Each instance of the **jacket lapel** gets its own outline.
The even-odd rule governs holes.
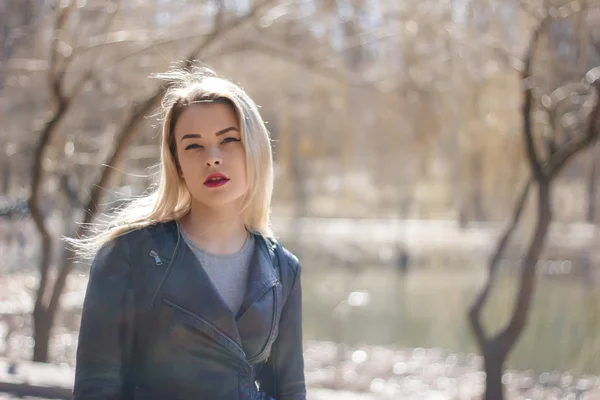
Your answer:
[[[246,292],[242,305],[236,317],[238,329],[242,338],[243,348],[247,355],[249,360],[260,357],[272,339],[278,319],[278,302],[281,296],[280,281],[273,260],[272,250],[263,236],[255,234],[255,249],[250,268]]]
[[[165,259],[166,269],[162,284],[157,290],[158,300],[175,306],[186,314],[193,316],[210,330],[217,330],[219,334],[226,336],[245,352],[248,360],[259,358],[265,353],[277,332],[277,325],[281,308],[281,285],[274,261],[274,255],[270,245],[262,235],[255,234],[255,248],[251,263],[245,295],[239,311],[236,315],[232,313],[191,250],[179,235],[176,222],[168,222],[159,232],[155,232],[153,240],[160,250],[161,258]]]
[[[251,263],[245,296],[236,318],[238,320],[266,290],[274,285],[279,283],[279,279],[275,269],[276,267],[273,263],[273,258],[272,251],[265,238],[259,234],[255,234],[255,248]]]
[[[180,238],[175,258],[162,287],[162,297],[168,301],[175,304],[181,308],[207,322],[223,334],[241,346],[241,340],[233,314],[214,286],[212,282],[192,251],[184,241]]]

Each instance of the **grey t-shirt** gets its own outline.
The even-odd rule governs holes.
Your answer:
[[[224,255],[208,253],[196,245],[191,239],[182,227],[178,224],[179,229],[184,240],[193,252],[206,272],[223,299],[232,312],[236,314],[239,310],[246,292],[246,286],[255,245],[255,240],[253,235],[249,233],[246,241],[240,250],[235,253]]]

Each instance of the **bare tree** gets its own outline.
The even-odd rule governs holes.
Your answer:
[[[46,155],[46,151],[58,129],[59,124],[68,112],[75,99],[85,84],[92,76],[92,69],[79,80],[68,93],[65,88],[65,82],[69,63],[73,56],[62,57],[60,49],[62,31],[70,14],[75,7],[75,1],[71,1],[64,7],[57,7],[50,52],[50,66],[48,70],[48,83],[53,101],[49,117],[41,129],[34,156],[30,187],[29,206],[30,214],[39,232],[41,239],[40,264],[39,269],[40,273],[39,282],[33,313],[35,346],[33,360],[38,361],[47,361],[51,326],[54,313],[48,306],[46,294],[52,256],[52,238],[46,225],[46,220],[40,205],[40,193],[43,183],[43,167],[42,163]]]
[[[33,178],[31,184],[29,204],[31,214],[42,239],[40,266],[40,279],[33,313],[35,345],[34,350],[34,361],[47,361],[51,332],[64,288],[75,258],[70,248],[64,248],[54,280],[50,280],[53,240],[46,225],[46,221],[40,207],[40,192],[44,181],[42,163],[46,151],[58,129],[59,123],[67,114],[74,100],[85,84],[96,77],[96,71],[91,67],[67,94],[65,87],[65,79],[69,60],[68,56],[62,63],[58,61],[60,57],[59,48],[60,41],[59,36],[76,2],[72,0],[66,7],[58,8],[54,30],[53,46],[51,50],[49,75],[48,80],[53,93],[54,105],[51,115],[41,130],[36,151],[32,170]],[[99,205],[107,189],[115,170],[122,161],[128,147],[134,139],[146,117],[156,108],[164,92],[164,88],[160,85],[148,96],[135,102],[128,115],[118,127],[113,141],[114,145],[107,158],[98,178],[89,186],[89,197],[82,208],[84,217],[77,229],[75,225],[69,235],[83,236],[99,211]],[[254,17],[273,1],[263,0],[256,3],[247,13],[224,22],[224,6],[214,16],[213,28],[209,33],[201,37],[190,52],[184,57],[187,67],[210,46],[220,38]]]
[[[531,178],[524,186],[514,208],[513,217],[500,239],[489,262],[487,280],[469,310],[469,320],[479,347],[483,355],[486,375],[485,400],[503,400],[502,370],[508,355],[520,336],[527,322],[535,287],[536,264],[543,249],[548,230],[552,220],[551,197],[551,189],[552,183],[567,163],[598,140],[597,124],[600,113],[600,102],[598,98],[600,77],[598,67],[588,72],[580,85],[587,87],[589,94],[583,104],[577,104],[574,111],[572,106],[569,112],[576,112],[579,119],[585,121],[579,127],[577,135],[570,136],[569,140],[553,143],[550,149],[542,150],[542,146],[536,144],[533,129],[534,96],[535,86],[532,75],[533,59],[541,37],[553,20],[549,17],[545,17],[532,33],[525,58],[521,79],[523,90],[522,116],[523,124],[522,131]],[[523,213],[530,186],[536,188],[536,219],[534,232],[527,248],[521,269],[517,293],[511,318],[507,326],[491,338],[484,330],[481,323],[481,312],[488,298],[498,272],[500,261]],[[542,101],[551,115],[563,102],[568,101],[572,92],[567,85],[558,89]],[[567,114],[563,112],[560,123],[564,124]]]

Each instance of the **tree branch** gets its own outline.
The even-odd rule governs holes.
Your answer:
[[[531,2],[522,0],[518,0],[521,9],[529,15],[536,19],[542,19],[546,17],[547,11],[542,8],[538,9],[534,9],[531,5]]]
[[[590,146],[596,142],[598,138],[598,131],[597,127],[598,119],[600,116],[600,92],[597,88],[597,86],[593,86],[596,93],[596,104],[588,120],[588,125],[586,133],[581,137],[566,143],[566,144],[557,150],[555,154],[551,157],[546,165],[547,175],[552,179],[557,176],[571,158],[577,154],[582,150]]]
[[[102,54],[106,47],[100,47],[97,52],[92,54],[90,65],[86,73],[74,87],[72,95],[74,97],[79,94],[85,84],[95,76],[94,67],[100,62]],[[81,58],[81,54],[77,51],[77,46],[71,52],[64,65],[63,72],[66,76],[70,73],[69,68],[73,65],[73,61],[77,58]],[[108,16],[104,22],[103,27],[104,35],[105,39],[109,35],[108,31],[116,19],[117,13],[116,11],[108,14]]]
[[[64,101],[64,94],[62,90],[62,84],[64,76],[64,69],[60,70],[59,67],[59,47],[61,42],[60,38],[60,34],[67,20],[75,5],[75,0],[70,0],[69,4],[65,7],[61,8],[56,17],[53,32],[51,43],[50,54],[49,72],[48,80],[50,87],[50,91],[53,95],[55,104],[58,108],[60,103]],[[60,1],[55,1],[55,7],[60,7]]]
[[[213,31],[209,31],[203,32],[188,33],[178,36],[159,39],[154,40],[150,40],[148,44],[144,44],[133,50],[111,61],[113,65],[139,55],[147,51],[152,50],[160,46],[168,45],[185,40],[195,39],[201,36],[210,34]],[[99,47],[101,48],[117,42],[106,41],[101,43],[78,50],[81,54],[95,47]],[[140,43],[139,36],[128,39],[127,41],[138,44]],[[118,42],[123,44],[124,41]]]
[[[598,137],[597,121],[600,114],[600,97],[598,91],[598,79],[594,79],[593,85],[596,96],[594,108],[590,115],[588,128],[585,135],[580,139],[567,144],[560,148],[551,158],[545,169],[544,178],[538,181],[538,218],[535,233],[524,261],[520,285],[511,320],[506,329],[497,338],[499,342],[507,351],[513,346],[526,323],[535,284],[535,266],[543,247],[552,215],[550,201],[550,183],[564,167],[569,159],[595,143]],[[591,70],[587,75],[592,75],[598,71]]]
[[[112,152],[101,171],[100,176],[90,191],[90,197],[84,208],[84,218],[76,235],[82,238],[98,212],[98,204],[105,193],[105,188],[114,172],[114,167],[120,163],[126,152],[129,145],[135,137],[144,121],[144,117],[157,107],[164,93],[164,88],[160,85],[152,95],[134,106],[127,121],[122,125],[116,136],[115,145]],[[191,65],[196,58],[221,36],[234,29],[255,16],[262,8],[274,2],[274,0],[263,0],[246,15],[225,25],[208,35],[187,55],[185,65]],[[69,248],[65,254],[61,268],[58,273],[48,308],[52,314],[56,311],[68,276],[73,266],[73,254]]]
[[[300,57],[288,51],[282,46],[273,45],[267,41],[246,40],[235,45],[225,48],[220,54],[248,51],[256,51],[262,54],[296,65],[300,65],[312,72],[321,76],[343,84],[350,84],[350,86],[372,89],[379,92],[380,90],[373,85],[362,82],[359,76],[350,72],[335,70],[325,67],[319,66],[320,62],[309,57]]]
[[[548,19],[544,19],[534,31],[531,37],[525,59],[521,79],[523,90],[524,99],[522,109],[523,122],[524,122],[523,130],[526,147],[526,155],[532,171],[533,179],[537,181],[544,179],[544,172],[540,163],[534,143],[532,121],[533,97],[532,90],[534,86],[532,80],[531,71],[532,73],[532,61],[542,31],[545,29]]]
[[[60,33],[73,6],[73,1],[68,6],[59,11],[55,20],[50,58],[51,59],[48,77],[55,109],[51,117],[45,124],[40,133],[34,156],[28,203],[29,211],[41,238],[40,265],[40,276],[34,308],[34,314],[40,314],[44,308],[43,303],[45,296],[51,259],[51,237],[45,224],[45,220],[40,203],[40,192],[42,187],[43,173],[43,161],[45,157],[46,150],[59,123],[68,110],[69,105],[64,96],[61,86],[62,82],[56,72],[57,64],[57,49]]]
[[[545,178],[538,182],[538,213],[535,233],[529,247],[523,263],[517,299],[514,305],[511,320],[505,330],[498,334],[494,340],[501,349],[502,354],[507,354],[514,344],[520,333],[525,326],[530,309],[530,305],[533,295],[535,283],[536,264],[540,254],[543,249],[551,219],[550,196],[550,181]]]
[[[484,286],[477,296],[469,311],[469,319],[476,338],[482,352],[487,339],[480,320],[481,311],[488,298],[492,288],[501,259],[505,252],[509,242],[522,216],[525,207],[532,181],[529,178],[524,185],[516,202],[511,222],[505,229],[498,243],[489,263],[487,280]]]

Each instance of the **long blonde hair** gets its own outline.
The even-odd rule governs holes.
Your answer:
[[[191,103],[205,101],[223,102],[231,105],[239,119],[242,141],[246,154],[247,192],[243,199],[242,212],[244,223],[249,230],[268,236],[272,234],[270,227],[270,205],[273,188],[273,167],[269,133],[261,117],[256,104],[241,87],[226,79],[217,76],[215,72],[205,67],[193,66],[187,69],[173,68],[167,72],[152,76],[167,82],[167,88],[161,103],[162,126],[161,157],[157,174],[158,178],[150,192],[135,198],[122,207],[104,223],[91,224],[88,235],[83,238],[67,240],[79,257],[92,258],[100,247],[123,234],[158,223],[176,220],[190,211],[192,198],[178,172],[178,164],[176,152],[174,148],[174,127],[183,108]]]

